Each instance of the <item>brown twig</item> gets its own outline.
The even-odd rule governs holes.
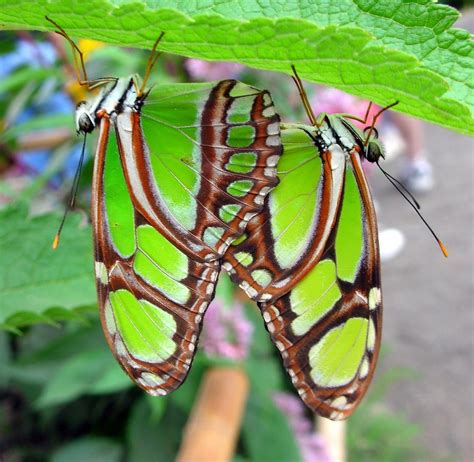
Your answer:
[[[247,397],[249,387],[247,375],[241,368],[220,367],[209,370],[204,377],[194,406],[184,431],[182,443],[177,458],[177,462],[226,462],[231,460],[234,452]]]

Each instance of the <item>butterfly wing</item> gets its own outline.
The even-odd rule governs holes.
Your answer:
[[[319,153],[311,136],[312,127],[298,126],[294,125],[282,131],[282,140],[284,147],[284,154],[278,164],[278,175],[280,182],[268,197],[266,206],[261,213],[251,220],[246,230],[246,238],[236,241],[225,255],[224,266],[233,280],[239,284],[252,299],[263,302],[273,300],[289,290],[304,277],[321,256],[325,245],[336,219],[343,183],[344,169],[338,168],[344,164],[344,154],[339,148]]]
[[[353,411],[362,398],[371,380],[380,345],[381,321],[381,297],[376,219],[369,189],[362,170],[358,153],[354,149],[347,158],[341,146],[335,144],[319,153],[314,143],[312,154],[307,144],[293,151],[291,142],[295,135],[285,130],[282,134],[284,153],[278,168],[287,171],[285,158],[295,152],[295,166],[305,172],[298,175],[299,181],[313,181],[307,192],[308,199],[292,212],[291,207],[302,194],[301,187],[294,180],[288,183],[286,201],[291,220],[278,236],[280,244],[286,232],[290,233],[286,247],[275,245],[274,233],[265,234],[267,246],[264,253],[274,260],[276,252],[281,252],[280,261],[284,260],[286,251],[291,256],[298,247],[303,249],[297,265],[302,274],[294,282],[285,280],[285,291],[267,301],[262,301],[261,294],[259,305],[271,338],[281,353],[285,367],[302,399],[312,410],[332,419],[346,418]],[[255,261],[266,265],[265,255],[257,253],[252,256],[253,260],[245,268],[239,255],[245,245],[245,240],[227,250],[230,257],[226,264],[234,279],[246,286],[248,278],[262,267],[253,266]],[[316,258],[311,254],[308,237],[317,227],[329,230],[324,240],[313,239],[323,248]],[[274,218],[271,212],[273,198],[291,177],[283,174],[280,185],[268,196],[268,204],[264,211],[267,228]],[[324,186],[328,182],[336,191],[329,201],[330,207],[317,206],[323,202]],[[269,289],[277,289],[282,277],[277,273],[271,278],[267,278],[264,293],[272,293]],[[306,218],[306,225],[290,226],[306,213],[313,218]],[[250,221],[247,231],[251,239],[255,238],[251,228],[261,217]],[[304,148],[308,150],[304,161],[296,160]],[[311,214],[306,211],[312,199]],[[307,136],[313,129],[309,126],[305,131]]]
[[[208,84],[186,85],[186,90],[176,90],[179,86],[170,87],[175,90],[170,100],[168,88],[158,89],[148,97],[142,113],[142,123],[151,154],[149,158],[150,167],[147,180],[149,188],[153,190],[157,202],[154,209],[158,219],[174,230],[175,245],[182,245],[201,258],[214,259],[222,256],[230,243],[243,232],[249,219],[262,210],[264,197],[277,183],[275,166],[281,153],[279,118],[275,113],[269,93],[232,80],[226,80],[216,85]],[[202,97],[203,89],[208,98]]]
[[[261,209],[264,200],[258,200],[276,184],[275,173],[267,164],[280,153],[278,120],[267,92],[262,92],[234,81],[225,81],[215,85],[178,86],[158,88],[150,94],[141,114],[136,110],[120,112],[116,117],[104,116],[101,121],[95,165],[92,204],[94,230],[97,284],[102,323],[108,343],[121,365],[134,381],[151,394],[166,394],[179,386],[189,370],[201,328],[202,316],[213,296],[219,269],[219,257],[230,241],[241,234],[247,220]],[[229,122],[229,113],[240,114],[242,119],[246,108],[246,122]],[[231,172],[227,166],[236,162],[245,172]],[[249,128],[234,136],[232,129],[241,125]],[[235,98],[246,101],[236,110]],[[242,146],[235,148],[237,137]],[[221,209],[230,211],[225,216]],[[248,156],[232,157],[244,153]]]

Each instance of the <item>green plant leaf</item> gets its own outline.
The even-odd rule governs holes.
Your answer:
[[[166,411],[164,418],[159,423],[154,416],[154,412],[150,408],[148,399],[144,396],[133,408],[127,424],[127,461],[132,462],[152,461],[161,462],[167,462],[175,459],[181,437],[181,433],[186,423],[185,415],[175,408]]]
[[[0,211],[0,253],[2,260],[0,267],[0,325],[11,329],[38,322],[52,322],[60,320],[69,319],[80,312],[82,308],[96,305],[92,253],[91,226],[80,225],[80,214],[70,214],[63,231],[61,244],[55,252],[51,247],[52,238],[57,229],[61,215],[54,213],[29,218],[24,207],[11,207]]]
[[[83,326],[78,323],[70,324],[73,330],[68,332],[65,327],[61,329],[53,328],[43,325],[35,326],[29,329],[27,333],[16,340],[18,350],[15,356],[15,361],[2,365],[2,376],[23,385],[27,388],[45,387],[58,372],[63,365],[70,362],[77,354],[82,352],[78,345],[87,346],[88,350],[102,349],[108,352],[105,340],[99,321],[96,317],[94,322],[87,326]],[[109,353],[110,361],[114,361]]]
[[[258,393],[265,396],[269,396],[274,392],[283,390],[284,386],[284,370],[276,357],[270,357],[259,359],[250,357],[245,361],[244,366],[252,385],[253,390]]]
[[[66,362],[51,376],[43,390],[37,402],[38,408],[65,403],[86,394],[102,394],[116,392],[132,386],[132,383],[128,377],[121,369],[104,344],[103,348],[81,351]]]
[[[5,367],[9,367],[11,360],[12,355],[9,346],[8,338],[7,333],[0,331],[0,364],[3,370]],[[0,388],[5,387],[8,382],[8,376],[3,373],[0,376]]]
[[[347,443],[350,460],[354,462],[378,461],[391,462],[406,460],[427,461],[436,459],[421,446],[417,438],[421,432],[420,428],[401,414],[391,413],[384,405],[384,399],[390,388],[400,381],[408,378],[412,379],[416,377],[416,372],[408,369],[395,368],[386,371],[375,380],[367,397],[361,405],[351,417],[348,422]]]
[[[253,389],[249,396],[243,424],[242,433],[243,442],[250,456],[250,460],[255,461],[292,461],[296,462],[302,460],[301,455],[292,430],[289,426],[287,419],[279,409],[275,405],[270,398],[253,392]]]
[[[110,439],[94,437],[84,437],[62,446],[53,453],[50,460],[53,462],[79,462],[90,461],[113,462],[120,462],[122,459],[122,448],[120,444]]]
[[[285,2],[256,2],[252,0],[197,0],[192,2],[181,0],[150,0],[146,2],[87,0],[78,3],[41,1],[36,2],[0,0],[0,22],[4,28],[50,30],[54,29],[43,17],[48,14],[73,36],[91,38],[126,46],[150,48],[161,30],[167,33],[159,46],[163,51],[201,59],[238,62],[257,68],[290,73],[290,65],[294,63],[303,78],[333,86],[383,105],[399,100],[398,110],[465,133],[474,133],[473,113],[474,105],[473,43],[467,32],[452,27],[459,14],[447,6],[433,4],[432,0],[386,0],[382,1],[366,0],[289,0]]]

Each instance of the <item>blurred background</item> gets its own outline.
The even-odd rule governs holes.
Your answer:
[[[216,296],[207,313],[199,351],[188,379],[177,392],[166,398],[150,398],[132,384],[109,353],[98,321],[92,266],[91,232],[88,223],[91,178],[95,137],[90,137],[74,213],[70,214],[59,250],[53,254],[50,246],[66,204],[80,152],[81,139],[76,136],[73,115],[76,103],[87,96],[75,82],[71,54],[61,38],[53,34],[1,32],[0,39],[0,461],[115,461],[174,460],[203,375],[211,368],[235,364],[243,369],[250,380],[250,389],[234,461],[280,460],[331,461],[325,441],[314,429],[313,418],[300,402],[280,363],[280,357],[270,342],[257,308],[222,274]],[[384,331],[382,354],[373,384],[363,404],[348,421],[347,445],[348,461],[473,461],[473,311],[473,139],[390,112],[385,115],[377,128],[388,152],[384,168],[405,182],[421,201],[422,212],[449,249],[450,257],[446,260],[419,218],[379,171],[367,168],[379,218],[384,290]],[[290,77],[252,70],[232,63],[211,63],[164,55],[153,72],[153,83],[204,81],[233,78],[270,90],[283,120],[306,122],[306,117]],[[83,39],[78,45],[85,53],[89,76],[123,76],[144,71],[148,51],[121,49]],[[368,103],[332,89],[305,84],[315,112],[344,112],[363,116]],[[474,9],[466,9],[458,27],[474,30]]]

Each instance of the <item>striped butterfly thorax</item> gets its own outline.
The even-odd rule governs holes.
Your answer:
[[[317,126],[282,124],[283,153],[276,170],[281,183],[267,196],[264,211],[250,221],[245,234],[226,252],[224,266],[234,280],[258,303],[272,340],[280,352],[285,366],[300,396],[313,411],[335,420],[345,418],[354,410],[366,391],[372,377],[380,345],[382,312],[377,224],[370,192],[361,165],[361,156],[375,162],[382,154],[382,147],[374,137],[366,144],[366,136],[342,115],[326,115]]]
[[[99,131],[93,178],[92,210],[95,250],[95,263],[101,319],[108,343],[122,367],[138,385],[151,394],[162,395],[176,389],[187,375],[200,333],[203,314],[213,296],[222,256],[231,242],[242,234],[248,221],[262,209],[265,196],[277,183],[275,166],[281,152],[279,121],[269,93],[233,80],[200,84],[177,84],[157,87],[138,96],[134,77],[116,80],[106,85],[96,99],[79,105],[76,114],[78,131],[91,132],[98,125]]]

